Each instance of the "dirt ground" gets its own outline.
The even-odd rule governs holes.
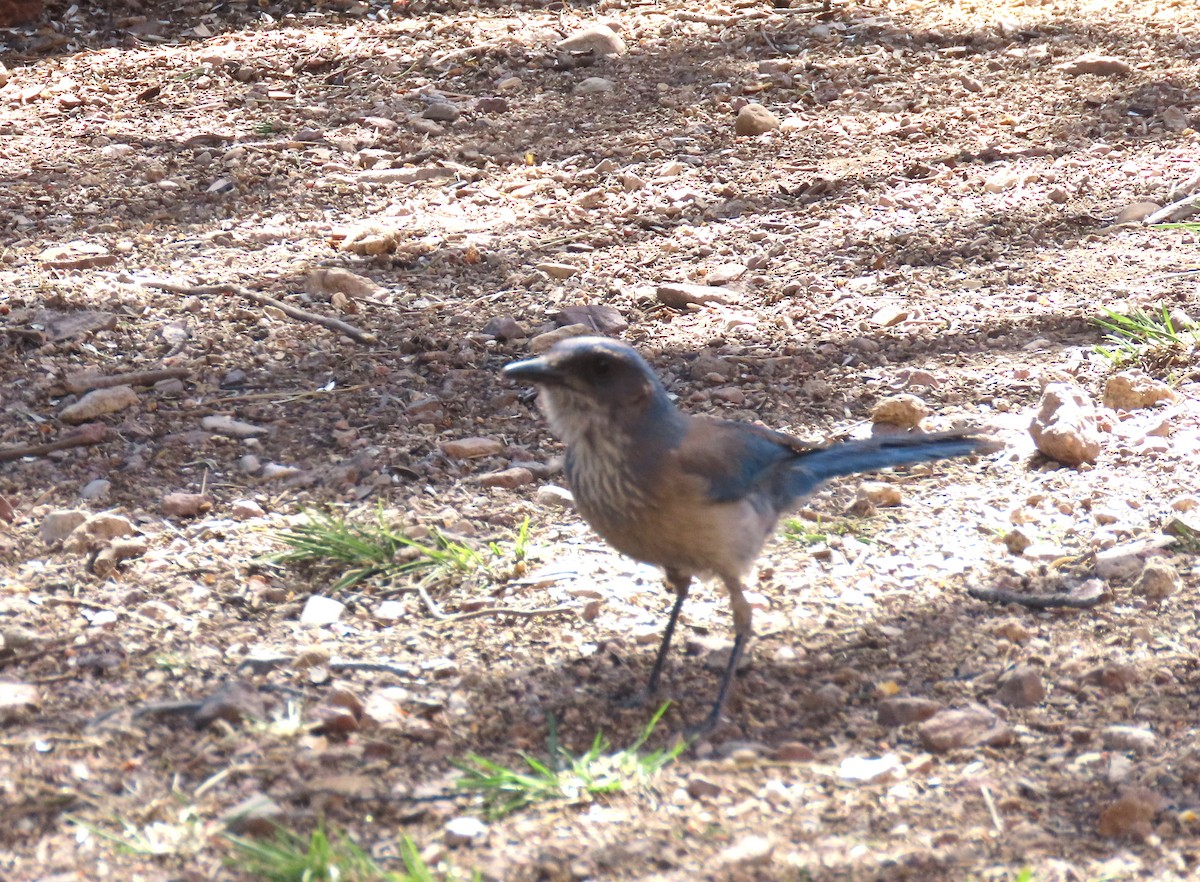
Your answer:
[[[1195,544],[1160,545],[1171,519],[1200,517],[1200,362],[1149,366],[1178,393],[1170,405],[1103,415],[1096,463],[1068,469],[1036,455],[1026,428],[1047,382],[1072,382],[1098,400],[1112,370],[1093,319],[1103,308],[1200,314],[1197,234],[1136,222],[1200,185],[1200,18],[1193,0],[836,0],[828,12],[748,2],[232,2],[49,6],[56,25],[0,33],[0,452],[73,437],[72,412],[93,376],[171,370],[123,393],[86,444],[0,461],[0,879],[244,880],[220,834],[234,808],[264,798],[284,826],[307,832],[319,817],[389,864],[404,833],[436,868],[475,869],[494,880],[944,880],[1185,880],[1200,876],[1200,561]],[[757,636],[722,725],[642,789],[522,810],[462,838],[451,820],[481,816],[473,798],[443,798],[468,753],[519,765],[521,751],[543,756],[551,718],[565,747],[582,752],[600,730],[616,746],[631,744],[651,714],[611,700],[644,681],[670,601],[655,572],[614,555],[548,492],[561,453],[526,393],[497,374],[539,334],[583,316],[640,347],[687,410],[764,422],[815,441],[863,433],[878,401],[908,391],[930,406],[926,427],[997,426],[1005,452],[877,477],[903,492],[900,506],[848,512],[861,481],[843,480],[809,501],[800,532],[771,542],[753,584]],[[262,564],[279,530],[312,505],[442,529],[481,549],[531,521],[527,562],[435,586],[427,603],[403,586],[358,585],[335,624],[301,623],[307,597],[332,592],[327,572]],[[703,586],[688,603],[665,683],[672,705],[648,746],[662,747],[711,702],[732,622],[718,587]],[[48,514],[109,511],[136,530],[123,560],[45,542]],[[941,748],[914,722],[880,718],[895,696],[946,711],[981,708],[1000,735]],[[1075,591],[1101,580],[1104,604],[1042,611],[972,599],[968,588]],[[557,47],[563,38],[601,22],[614,27],[626,51],[604,57]],[[721,300],[675,310],[658,301],[661,285],[719,283]],[[737,135],[734,122],[746,101],[763,104],[781,125],[760,135]],[[1163,591],[1144,590],[1142,541],[1170,576]],[[278,302],[354,326],[358,339],[284,310]],[[487,438],[478,458],[455,457],[446,441]],[[1105,552],[1129,551],[1135,568],[1100,565]]]

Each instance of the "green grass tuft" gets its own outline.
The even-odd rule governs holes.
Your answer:
[[[657,710],[634,743],[627,748],[609,753],[609,742],[598,732],[588,751],[578,756],[571,755],[558,744],[556,726],[552,717],[549,722],[548,757],[542,760],[522,754],[527,769],[513,769],[475,754],[468,755],[467,760],[452,762],[464,774],[455,782],[458,789],[476,792],[482,796],[485,815],[490,818],[498,818],[545,801],[582,801],[602,795],[630,790],[647,785],[660,770],[675,760],[689,746],[682,739],[670,748],[645,752],[641,751],[669,706],[669,701]]]

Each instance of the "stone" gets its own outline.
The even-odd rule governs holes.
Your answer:
[[[270,433],[267,428],[236,420],[224,415],[211,415],[203,418],[201,422],[201,428],[211,433],[228,437],[241,438],[259,437]]]
[[[901,488],[897,485],[885,482],[875,481],[863,481],[857,491],[857,498],[867,502],[876,507],[893,507],[900,506],[903,502],[903,496]]]
[[[1033,706],[1042,702],[1046,696],[1046,689],[1038,670],[1029,665],[1019,665],[1000,678],[996,699],[1006,706],[1020,708]]]
[[[1054,69],[1070,76],[1078,76],[1088,74],[1100,76],[1126,76],[1133,72],[1133,67],[1128,61],[1112,56],[1108,56],[1096,53],[1087,53],[1056,65]]]
[[[739,110],[735,122],[735,133],[740,136],[755,136],[780,128],[780,121],[777,116],[761,104],[753,103],[748,103]]]
[[[1154,379],[1139,370],[1129,370],[1112,375],[1107,379],[1103,395],[1104,405],[1115,410],[1132,410],[1152,407],[1162,401],[1173,403],[1179,400],[1179,394],[1165,383]]]
[[[551,262],[547,261],[535,265],[535,269],[544,273],[554,279],[560,280],[569,278],[580,271],[580,267],[570,264]]]
[[[339,601],[318,595],[312,595],[307,600],[300,616],[300,624],[309,627],[319,627],[335,623],[340,619],[345,610],[345,605]]]
[[[877,721],[880,725],[891,728],[922,722],[931,718],[943,709],[943,705],[933,700],[919,697],[895,697],[882,700],[877,705]]]
[[[74,529],[88,519],[90,513],[80,510],[57,510],[47,514],[40,527],[40,535],[43,542],[47,545],[55,545],[65,540]]]
[[[1146,561],[1140,577],[1134,588],[1135,593],[1153,600],[1163,600],[1178,592],[1181,586],[1180,578],[1173,565],[1165,559],[1156,557]]]
[[[773,840],[759,835],[749,835],[743,837],[732,845],[724,849],[718,857],[719,864],[728,867],[758,866],[769,862],[775,850],[775,844]]]
[[[1123,580],[1135,578],[1141,574],[1144,560],[1155,551],[1167,544],[1170,539],[1139,540],[1118,545],[1098,552],[1095,557],[1094,569],[1098,577],[1105,580]]]
[[[611,92],[614,90],[615,86],[612,81],[602,77],[589,77],[576,84],[573,90],[574,95],[579,96],[592,95]]]
[[[1101,733],[1102,743],[1106,749],[1145,754],[1155,751],[1158,746],[1158,737],[1148,729],[1126,725],[1111,725],[1104,728]]]
[[[578,336],[587,336],[596,333],[588,324],[573,324],[557,328],[538,335],[530,340],[529,348],[532,353],[539,354],[548,350],[557,343],[563,340]]]
[[[93,500],[102,498],[110,492],[112,485],[109,480],[102,478],[97,478],[89,482],[80,489],[79,495],[82,499],[89,500]]]
[[[449,458],[459,460],[486,457],[500,454],[504,449],[504,444],[498,439],[487,437],[470,437],[441,443],[441,451]]]
[[[276,834],[285,818],[285,810],[277,803],[264,794],[258,792],[248,797],[226,812],[221,818],[227,830],[236,835],[269,836]]]
[[[427,106],[422,112],[421,117],[427,120],[432,120],[438,122],[456,122],[460,117],[462,112],[460,108],[452,103],[445,101],[437,101]]]
[[[205,494],[184,492],[173,492],[164,496],[161,501],[162,512],[169,517],[194,517],[206,512],[212,508],[212,499]]]
[[[699,800],[705,798],[709,798],[717,796],[722,792],[721,786],[704,777],[697,775],[693,775],[688,781],[686,787],[686,791],[691,798]]]
[[[575,508],[573,494],[568,489],[554,484],[547,484],[538,488],[535,494],[535,501],[544,506],[564,510],[570,510]]]
[[[982,745],[999,746],[1011,743],[1013,735],[1011,729],[991,711],[980,705],[966,709],[941,711],[919,725],[917,731],[923,746],[931,752],[943,753],[952,750]]]
[[[515,467],[483,475],[478,479],[483,486],[512,490],[533,482],[534,474],[529,469],[522,467]]]
[[[250,499],[241,499],[233,502],[230,509],[232,516],[237,520],[247,520],[253,518],[265,516],[265,512],[261,505],[254,500]]]
[[[850,782],[869,783],[889,779],[894,780],[904,777],[905,773],[903,764],[895,754],[890,753],[878,758],[856,757],[846,757],[839,765],[837,774],[840,780]]]
[[[131,386],[123,385],[98,389],[87,393],[74,403],[65,407],[58,416],[62,421],[71,424],[83,423],[104,415],[118,412],[134,406],[138,403],[138,396]]]
[[[471,844],[483,838],[487,832],[487,826],[479,819],[468,816],[462,816],[448,820],[444,827],[444,840],[447,847],[455,848]]]
[[[676,309],[683,310],[694,304],[701,305],[710,303],[727,304],[728,290],[714,286],[698,285],[683,283],[665,283],[657,287],[656,292],[657,299],[666,306]]]
[[[482,333],[503,341],[525,338],[527,334],[522,325],[512,316],[497,316],[490,319],[481,330]]]
[[[1094,462],[1099,455],[1101,444],[1096,411],[1093,403],[1083,390],[1069,383],[1050,383],[1045,389],[1029,430],[1038,450],[1051,459],[1070,466],[1077,466],[1086,462]]]
[[[918,396],[908,393],[887,397],[876,404],[871,413],[871,421],[876,424],[885,424],[907,429],[916,428],[931,411],[927,404]]]
[[[560,51],[578,53],[590,53],[603,57],[624,55],[627,51],[627,45],[611,26],[601,23],[577,31],[558,42],[556,46]]]
[[[556,322],[563,326],[579,324],[586,325],[592,328],[594,333],[605,335],[612,335],[620,333],[629,327],[628,323],[617,309],[606,304],[576,304],[565,307],[554,317]]]
[[[64,542],[64,550],[69,553],[88,553],[100,550],[115,538],[133,534],[135,530],[134,526],[127,518],[111,513],[100,513],[91,516],[72,531]]]

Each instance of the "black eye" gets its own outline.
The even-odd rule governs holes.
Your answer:
[[[592,380],[604,380],[611,376],[613,372],[613,363],[608,358],[598,358],[593,361],[590,366],[589,372]]]

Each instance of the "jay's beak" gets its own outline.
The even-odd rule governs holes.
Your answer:
[[[502,373],[507,377],[538,384],[554,383],[562,379],[562,372],[543,357],[537,357],[511,363],[502,368]]]

